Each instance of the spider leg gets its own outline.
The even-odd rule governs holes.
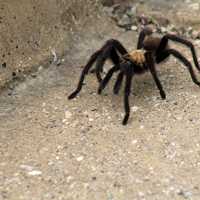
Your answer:
[[[145,38],[147,35],[150,35],[154,32],[148,27],[146,27],[143,29],[142,30],[140,33],[138,38],[137,49],[142,49],[143,47],[143,42]]]
[[[152,55],[149,51],[148,53],[145,53],[146,61],[150,71],[156,84],[158,89],[159,89],[160,93],[162,99],[165,99],[166,97],[166,95],[164,91],[161,83],[157,75],[157,72],[154,64],[154,60]]]
[[[181,61],[187,68],[189,72],[193,82],[199,86],[200,86],[200,82],[198,81],[196,76],[192,68],[192,65],[191,64],[181,53],[174,49],[168,49],[162,52],[167,55],[172,55]]]
[[[88,62],[82,71],[77,87],[75,91],[71,93],[68,97],[68,99],[72,99],[76,97],[79,92],[81,91],[83,84],[86,74],[88,74],[89,69],[91,68],[93,64],[96,60],[99,55],[101,54],[101,50],[99,50],[95,52],[90,58]]]
[[[182,38],[175,35],[170,34],[166,34],[161,40],[160,46],[159,47],[157,51],[157,52],[162,51],[165,47],[168,41],[168,40],[172,40],[172,41],[180,43],[185,45],[190,48],[192,54],[193,60],[198,71],[200,71],[200,67],[198,61],[195,49],[193,44],[191,44],[193,43],[187,40]]]
[[[103,54],[99,56],[98,60],[97,58],[96,71],[96,76],[98,81],[101,82],[102,80],[102,78],[100,72],[104,71],[103,70],[103,65],[104,65],[107,58],[110,58],[114,65],[116,65],[120,63],[120,58],[117,53],[113,46],[108,46],[103,52]]]
[[[124,74],[123,72],[120,72],[117,77],[117,79],[114,86],[113,91],[113,93],[117,95],[118,94],[123,80]]]
[[[118,40],[111,39],[110,41],[109,39],[103,47],[102,50],[103,52],[101,56],[97,59],[96,68],[96,76],[99,82],[101,82],[102,81],[101,74],[100,74],[103,70],[103,65],[104,65],[107,58],[110,58],[114,65],[115,65],[119,64],[120,60],[118,53],[122,55],[126,54],[128,53],[126,49],[123,46]]]
[[[119,66],[117,65],[115,66],[114,66],[109,70],[107,74],[101,82],[98,89],[98,94],[101,94],[102,90],[105,88],[112,76],[114,72],[118,71],[119,70]]]
[[[127,124],[130,114],[129,98],[131,88],[131,84],[133,75],[133,73],[130,69],[129,71],[131,72],[127,73],[126,74],[126,78],[124,98],[124,104],[125,114],[122,124],[125,125]]]

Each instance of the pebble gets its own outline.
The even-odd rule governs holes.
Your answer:
[[[121,27],[126,28],[126,27],[131,25],[131,21],[129,17],[127,15],[123,15],[123,16],[118,22],[118,26]]]
[[[133,112],[137,112],[139,108],[140,107],[134,106],[132,107],[131,108],[132,113]]]
[[[66,180],[68,184],[69,183],[74,179],[72,176],[68,176]]]
[[[179,190],[178,190],[177,194],[184,197],[186,199],[191,199],[192,197],[192,192],[188,191],[185,191],[181,189]]]
[[[137,31],[138,27],[133,25],[132,27],[131,25],[131,30],[133,31]]]
[[[137,140],[133,140],[132,143],[134,145],[138,143],[138,141]]]
[[[126,14],[130,17],[136,17],[137,9],[137,7],[133,7],[135,6],[131,7],[128,9],[127,8]]]
[[[38,176],[42,174],[42,172],[38,170],[35,170],[28,172],[28,175],[33,176]]]
[[[144,129],[144,125],[142,125],[141,124],[140,129]]]
[[[160,29],[162,33],[167,33],[167,28],[165,27],[161,27],[161,29]]]
[[[144,197],[146,195],[144,193],[140,191],[141,192],[138,192],[139,197]]]
[[[25,165],[20,165],[20,168],[25,170],[29,171],[33,170],[33,166]]]
[[[196,11],[199,10],[199,3],[192,3],[194,4],[190,4],[188,5],[189,9],[192,9]]]
[[[65,118],[68,119],[72,117],[72,113],[70,111],[66,111],[65,114]]]
[[[95,120],[93,118],[89,118],[89,121],[92,122]]]
[[[77,160],[79,162],[80,162],[85,158],[83,156],[77,157],[76,161]]]

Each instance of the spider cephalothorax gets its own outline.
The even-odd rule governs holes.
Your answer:
[[[159,90],[162,99],[166,99],[166,96],[161,83],[157,75],[155,64],[159,64],[171,55],[172,55],[181,61],[187,68],[189,72],[194,83],[200,86],[200,82],[198,81],[191,65],[190,61],[186,58],[178,51],[169,47],[168,42],[169,40],[177,42],[185,45],[190,48],[193,58],[194,63],[198,71],[200,71],[200,69],[195,50],[193,44],[189,41],[178,36],[170,34],[167,34],[162,37],[157,37],[153,36],[152,30],[148,28],[144,28],[140,33],[137,46],[137,50],[129,52],[125,49],[121,43],[117,40],[112,39],[107,41],[101,48],[92,55],[83,70],[76,90],[67,98],[71,99],[74,98],[80,91],[82,87],[85,76],[89,71],[96,61],[96,66],[95,70],[97,78],[100,84],[98,90],[98,94],[101,94],[102,91],[108,83],[112,76],[114,72],[119,72],[113,89],[114,94],[118,94],[124,77],[125,77],[124,103],[125,115],[123,121],[123,125],[127,124],[129,117],[130,110],[129,103],[129,97],[131,89],[131,84],[133,76],[137,74],[140,74],[148,70],[149,70],[152,75],[155,82]],[[103,67],[107,59],[111,59],[114,65],[113,66],[102,80],[101,73],[103,71]]]

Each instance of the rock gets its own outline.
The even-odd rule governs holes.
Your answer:
[[[137,11],[137,7],[132,6],[134,7],[129,7],[126,12],[126,14],[130,17],[136,17]]]
[[[158,24],[159,26],[163,26],[166,27],[170,24],[170,20],[164,16],[163,17],[160,13],[156,15],[153,15],[151,20],[153,21],[151,22]]]
[[[131,30],[133,31],[137,31],[138,27],[133,25],[132,27],[131,25]]]
[[[33,170],[33,166],[27,165],[20,165],[20,168],[24,170],[30,171]]]
[[[79,162],[80,162],[85,158],[83,156],[77,157],[76,161],[77,160]]]
[[[199,31],[195,30],[193,30],[191,34],[192,39],[200,39],[200,29]]]
[[[28,175],[33,176],[38,176],[42,174],[42,172],[38,170],[35,170],[28,172]]]
[[[167,33],[168,32],[166,27],[162,27],[160,28],[161,32],[162,33]]]
[[[101,0],[102,5],[106,7],[110,7],[113,6],[114,2],[115,4],[114,0]]]
[[[189,9],[195,10],[195,11],[199,10],[199,3],[193,3],[188,5]]]
[[[65,114],[65,118],[68,119],[72,117],[72,113],[70,111],[66,111]]]
[[[192,27],[188,27],[187,30],[187,31],[190,35],[193,31],[193,28]]]
[[[131,108],[132,113],[133,112],[137,112],[139,108],[140,107],[134,106],[132,107]]]
[[[103,9],[105,13],[106,11],[106,13],[109,17],[113,17],[114,8],[112,7],[104,7]]]
[[[181,189],[177,191],[177,194],[184,197],[186,199],[191,199],[192,197],[192,192],[188,191],[185,191]]]
[[[177,34],[178,31],[176,27],[172,24],[171,24],[167,26],[168,32],[173,34]]]
[[[193,30],[191,34],[192,39],[196,39],[198,36],[198,31],[194,30]]]
[[[123,17],[118,21],[118,25],[119,27],[128,28],[126,27],[131,25],[131,21],[129,17],[127,15],[123,15]]]

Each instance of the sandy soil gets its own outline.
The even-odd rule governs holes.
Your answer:
[[[91,38],[89,34],[80,42],[72,62],[66,55],[65,62],[58,66],[52,65],[47,69],[40,69],[36,76],[28,78],[25,82],[21,83],[12,90],[7,90],[2,93],[0,99],[0,199],[16,200],[20,199],[31,200],[44,200],[48,199],[65,200],[85,199],[90,200],[148,200],[191,199],[198,200],[200,196],[200,105],[200,88],[193,84],[186,68],[177,61],[171,59],[159,67],[159,75],[167,95],[167,99],[163,101],[149,73],[134,78],[130,100],[132,111],[128,126],[121,126],[123,114],[122,90],[118,97],[112,94],[113,80],[100,97],[96,92],[98,84],[93,74],[88,75],[85,86],[76,100],[68,101],[67,96],[76,86],[82,68],[80,66],[84,64],[89,55],[107,39],[112,35],[121,40],[126,47],[133,49],[137,38],[135,32],[123,32],[115,29],[115,34],[105,35],[99,35]],[[181,47],[176,47],[191,59],[190,51]],[[195,43],[196,48],[199,56],[200,47]]]

